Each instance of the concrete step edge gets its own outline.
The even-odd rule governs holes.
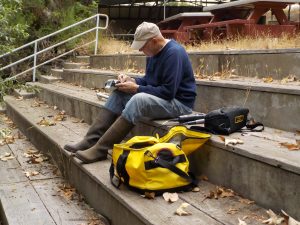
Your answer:
[[[233,153],[242,155],[271,165],[300,175],[300,165],[296,162],[288,162],[285,158],[281,158],[280,154],[275,157],[276,158],[271,158],[263,152],[255,151],[254,153],[251,149],[251,142],[246,150],[244,149],[245,145],[237,145],[233,147],[229,146],[225,146],[223,141],[219,137],[218,135],[214,135],[210,142],[210,144],[217,147]],[[72,86],[68,86],[70,93],[65,93],[64,88],[60,89],[56,88],[50,85],[36,84],[48,92],[57,95],[57,100],[61,95],[70,99],[74,99],[74,101],[85,102],[87,108],[90,104],[90,106],[95,107],[101,107],[104,103],[103,101],[99,101],[93,91],[83,88],[80,90],[86,90],[87,95],[83,96],[79,96],[77,87]],[[271,136],[272,133],[280,132],[285,133],[289,136],[293,137],[293,133],[280,131],[280,130],[270,128],[266,128],[266,131],[269,133],[268,136]],[[260,137],[251,136],[251,141],[262,141]],[[231,135],[233,137],[238,136],[241,134],[238,133]],[[155,125],[161,125],[158,123],[154,122],[154,124],[152,122],[149,124]],[[273,148],[278,149],[278,145],[276,148],[275,142]],[[289,138],[283,138],[283,140],[289,140]],[[44,95],[49,97],[49,94]],[[87,122],[92,120],[88,119]],[[241,138],[245,140],[245,137]],[[247,138],[250,139],[250,137]]]
[[[201,80],[197,79],[196,81],[197,85],[203,85],[205,86],[220,87],[238,89],[242,90],[261,91],[265,92],[274,93],[289,94],[300,95],[300,86],[296,85],[281,84],[269,83],[250,81],[244,80],[246,81],[232,80],[218,80],[212,81],[203,79]],[[86,74],[108,76],[113,76],[117,77],[117,75],[121,73],[129,75],[135,77],[142,77],[142,74],[123,71],[116,71],[96,69],[64,69],[64,71],[69,72],[73,72],[79,74]]]
[[[135,193],[127,190],[117,190],[110,184],[108,170],[110,163],[108,160],[104,162],[84,165],[77,158],[72,158],[70,154],[62,149],[63,134],[60,139],[53,135],[60,132],[67,132],[66,126],[64,131],[59,128],[55,128],[56,131],[49,132],[49,128],[44,128],[36,125],[35,121],[28,115],[23,114],[23,109],[26,108],[24,103],[19,109],[16,105],[15,101],[10,95],[6,97],[9,115],[17,122],[21,129],[38,149],[44,149],[48,145],[52,150],[51,154],[58,155],[63,158],[57,163],[62,163],[61,168],[63,167],[63,172],[85,197],[92,207],[110,219],[113,225],[122,224],[134,225],[137,224],[155,224],[159,225],[176,224],[184,224],[188,223],[192,225],[202,223],[220,225],[224,223],[220,220],[220,215],[210,215],[206,212],[203,212],[195,206],[191,205],[193,213],[192,217],[175,217],[170,220],[170,214],[180,203],[189,201],[189,194],[179,194],[183,196],[176,204],[172,205],[165,203],[163,199],[157,198],[153,201],[145,200]],[[161,221],[161,218],[155,218],[160,214],[158,217],[169,215],[169,219]],[[236,224],[229,217],[226,224]],[[164,208],[164,210],[156,211],[154,210],[159,208],[160,203]],[[254,206],[262,214],[264,209]],[[111,213],[118,208],[120,214]],[[99,172],[99,171],[107,171],[106,176]],[[108,204],[108,209],[103,206],[102,202]],[[78,140],[78,134],[72,140]],[[226,215],[225,209],[221,209],[225,215]],[[257,222],[251,224],[261,224]],[[126,219],[131,220],[126,222]],[[128,217],[130,213],[130,219]],[[40,138],[35,138],[37,136]]]

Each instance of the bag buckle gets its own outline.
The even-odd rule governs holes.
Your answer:
[[[148,150],[143,154],[145,155],[154,159],[155,159],[154,155]]]

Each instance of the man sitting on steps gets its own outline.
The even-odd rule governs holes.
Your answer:
[[[86,163],[90,163],[106,159],[108,150],[112,148],[114,144],[121,142],[141,118],[158,119],[177,117],[180,115],[192,113],[192,109],[195,101],[196,93],[196,86],[191,64],[185,49],[173,40],[166,39],[162,36],[158,26],[152,23],[144,22],[138,26],[134,35],[134,40],[131,46],[134,49],[141,51],[147,56],[145,77],[139,78],[132,78],[126,75],[119,75],[117,79],[121,82],[116,84],[117,90],[113,91],[100,113],[89,129],[83,140],[74,145],[65,145],[64,148],[69,151],[75,153],[76,157]]]

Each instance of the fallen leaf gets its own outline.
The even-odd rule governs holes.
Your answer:
[[[69,185],[61,185],[63,186],[59,186],[60,190],[63,194],[64,197],[70,200],[73,200],[74,196],[76,192],[76,189],[72,187]]]
[[[200,188],[198,187],[194,187],[192,190],[192,192],[199,192],[200,190]]]
[[[262,78],[263,82],[268,83],[269,83],[273,82],[273,78],[271,77],[265,77],[267,78]]]
[[[285,211],[281,210],[282,214],[283,212],[284,221],[286,225],[300,225],[300,222],[295,220],[295,219],[289,216]]]
[[[44,161],[50,160],[49,159],[49,158],[41,153],[40,154],[38,150],[28,149],[27,148],[26,152],[23,153],[24,157],[29,158],[29,160],[27,160],[27,163],[32,164],[38,164]]]
[[[179,198],[177,193],[173,193],[165,192],[164,194],[163,192],[163,197],[165,201],[172,203],[176,202]]]
[[[47,120],[44,118],[36,124],[39,124],[37,125],[44,126],[52,126],[56,125],[54,122]]]
[[[229,208],[229,210],[225,213],[233,215],[231,214],[235,214],[239,211],[237,209],[233,208]]]
[[[39,151],[35,149],[27,149],[25,153],[30,154],[30,155],[37,154]]]
[[[241,140],[239,139],[233,139],[225,138],[225,146],[228,146],[230,144],[234,145],[238,144],[242,144],[245,143]]]
[[[217,194],[222,198],[228,197],[232,197],[236,195],[235,194],[234,191],[230,189],[226,189],[221,187],[217,187]]]
[[[222,140],[221,141],[225,142],[225,137],[221,136],[218,137]]]
[[[53,109],[56,110],[59,108],[56,106],[54,106]]]
[[[155,193],[153,192],[145,192],[145,196],[144,194],[145,198],[151,199],[154,199],[155,197]]]
[[[227,197],[231,197],[235,196],[235,194],[233,190],[224,188],[222,187],[217,186],[215,190],[211,190],[208,195],[205,195],[205,198],[201,201],[204,201],[206,199],[218,199],[219,197],[223,198]]]
[[[293,151],[300,150],[300,147],[298,143],[294,144],[285,142],[281,143],[280,144],[280,145],[287,148],[288,150]]]
[[[252,201],[248,199],[240,198],[239,201],[240,202],[248,205],[253,204],[254,204],[254,201]]]
[[[284,220],[284,218],[282,217],[280,217],[274,213],[271,209],[270,209],[266,211],[270,218],[266,220],[265,220],[261,222],[265,224],[276,225],[280,225]]]
[[[181,216],[185,216],[193,214],[191,213],[187,211],[186,212],[186,208],[191,204],[186,203],[182,203],[179,208],[176,209],[175,214]]]
[[[40,107],[41,106],[40,102],[36,101],[35,100],[31,106],[32,107]]]
[[[23,96],[19,96],[15,99],[18,101],[19,101],[23,100]]]
[[[56,117],[55,115],[53,120],[56,121],[62,121],[66,120],[66,116],[61,114],[57,114]]]
[[[15,158],[15,157],[10,154],[12,153],[5,152],[4,155],[0,155],[0,159],[1,161],[5,161],[6,163],[7,160],[11,160]]]
[[[26,171],[24,172],[25,176],[29,178],[29,177],[38,175],[40,173],[36,171]]]
[[[7,135],[9,136],[7,136],[2,140],[7,144],[13,144],[15,142],[15,138],[13,136]]]
[[[206,175],[202,175],[198,178],[201,180],[208,181],[208,177]]]
[[[239,224],[237,225],[246,225],[248,224],[244,221],[238,218]]]
[[[286,83],[297,81],[297,79],[295,75],[290,75],[286,77],[281,80],[281,83],[285,84]]]

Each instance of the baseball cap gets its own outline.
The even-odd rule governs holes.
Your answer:
[[[138,26],[135,32],[134,36],[134,40],[131,46],[131,48],[138,50],[142,48],[149,39],[161,34],[161,33],[157,25],[153,23],[145,22],[144,22]]]

